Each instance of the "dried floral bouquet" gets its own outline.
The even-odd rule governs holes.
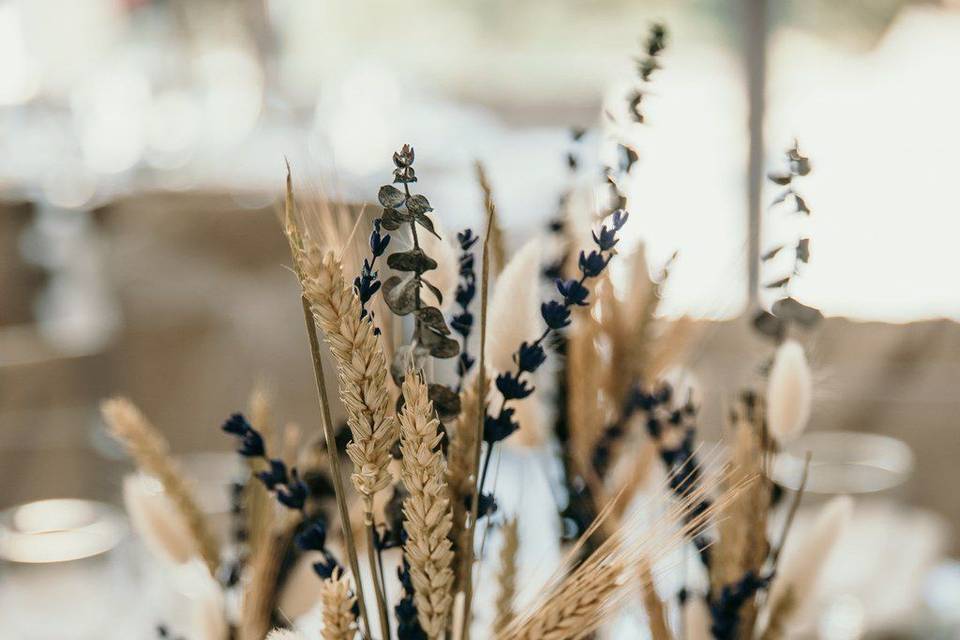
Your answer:
[[[572,187],[551,226],[555,259],[542,257],[542,240],[531,241],[509,258],[490,183],[477,165],[487,219],[482,237],[466,228],[449,244],[418,186],[413,147],[406,145],[393,155],[393,181],[378,190],[379,207],[360,263],[355,235],[330,213],[319,233],[300,215],[288,170],[284,225],[299,283],[319,402],[322,439],[301,446],[297,429],[275,433],[266,396],[255,392],[248,414],[234,414],[221,428],[235,439],[248,473],[235,487],[232,543],[221,549],[161,435],[127,399],[105,401],[103,413],[114,436],[124,443],[143,474],[128,478],[123,491],[132,522],[152,550],[175,563],[192,565],[206,587],[194,602],[197,615],[189,640],[303,638],[290,622],[319,602],[325,640],[403,640],[482,637],[506,639],[590,638],[616,619],[627,601],[642,603],[650,637],[781,638],[798,612],[851,506],[844,499],[828,504],[812,534],[781,564],[780,557],[802,488],[787,505],[768,471],[777,448],[803,431],[809,413],[810,375],[802,349],[790,336],[815,322],[816,312],[787,296],[757,318],[756,326],[779,345],[769,369],[767,394],[744,392],[729,415],[727,460],[695,446],[696,405],[662,380],[692,338],[689,322],[657,319],[656,309],[669,266],[652,282],[642,255],[617,256],[619,234],[629,220],[620,186],[640,156],[628,144],[616,143],[620,165],[603,169],[610,203],[594,214],[589,246],[572,232],[580,212]],[[517,514],[502,514],[493,489],[493,453],[507,440],[554,451],[564,479],[556,503],[567,556],[532,603],[518,607],[518,554],[523,542]],[[638,88],[627,97],[628,123],[606,114],[610,129],[643,125],[642,104],[666,41],[663,27],[653,26],[638,64]],[[699,555],[703,580],[690,579],[676,592],[663,597],[658,578],[668,554],[688,547]],[[791,183],[809,171],[809,162],[794,147],[788,156],[791,172],[772,176],[805,216],[810,211]],[[481,564],[494,564],[498,593],[492,602],[477,602],[475,590]],[[612,260],[629,260],[629,291],[616,291],[607,269]],[[667,500],[651,524],[634,502],[639,493]],[[346,439],[332,420],[332,396],[346,412]],[[485,539],[492,529],[503,539],[496,557],[485,557]],[[326,352],[336,364],[336,387],[323,378]],[[480,606],[493,611],[491,628],[481,628],[474,616]],[[809,239],[799,240],[795,273],[809,257]],[[774,509],[787,510],[786,524],[771,536]],[[309,557],[314,577],[296,577],[295,564]],[[537,307],[523,302],[539,299],[546,280],[554,291]],[[387,593],[394,571],[403,592]],[[788,288],[790,277],[771,284],[773,290]],[[571,152],[569,166],[576,171],[580,160]],[[165,624],[158,635],[176,636]]]

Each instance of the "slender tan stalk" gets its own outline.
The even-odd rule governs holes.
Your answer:
[[[480,343],[476,392],[479,402],[479,409],[476,413],[475,438],[474,457],[469,475],[472,479],[473,489],[471,499],[470,521],[464,537],[465,543],[462,550],[463,575],[467,578],[461,584],[464,596],[463,615],[459,635],[462,640],[469,640],[473,586],[472,581],[472,573],[474,557],[474,543],[479,504],[479,487],[478,476],[480,465],[481,448],[479,444],[483,439],[483,431],[486,408],[486,393],[487,389],[485,352],[486,348],[490,261],[490,237],[492,222],[495,213],[492,207],[487,207],[487,228],[482,249],[480,289]]]
[[[249,548],[253,554],[263,541],[267,540],[273,525],[273,506],[272,499],[264,485],[252,476],[265,469],[266,463],[260,458],[245,458],[250,471],[251,480],[246,483],[243,497],[245,504],[247,524],[249,535]],[[274,430],[270,398],[265,388],[258,384],[252,392],[248,404],[251,425],[260,432],[266,442],[270,443]]]
[[[699,328],[696,322],[691,318],[684,316],[674,320],[664,329],[662,334],[650,347],[644,369],[645,373],[644,379],[651,381],[661,379],[670,367],[683,360],[699,336]]]
[[[240,629],[240,640],[261,640],[270,630],[278,595],[278,578],[283,559],[292,543],[296,528],[303,518],[299,512],[288,511],[280,527],[270,532],[269,537],[259,546],[250,562],[250,581],[244,589]]]
[[[517,556],[519,544],[518,529],[518,523],[516,518],[512,518],[503,525],[503,541],[500,551],[500,567],[497,575],[498,591],[495,610],[494,632],[498,633],[507,628],[514,618],[514,602],[516,595]]]
[[[356,548],[341,470],[334,429],[330,413],[330,407],[326,389],[325,377],[319,351],[319,342],[313,317],[306,297],[301,297],[302,305],[310,346],[321,413],[321,424],[327,448],[327,455],[330,465],[338,509],[338,513],[352,571],[357,587],[357,602],[366,632],[370,636],[372,632],[365,604],[360,574],[358,556]]]
[[[339,569],[335,569],[333,575],[323,581],[321,589],[321,600],[323,607],[323,625],[322,636],[323,640],[353,640],[357,631],[357,626],[353,608],[356,598],[351,591],[347,577]]]
[[[568,416],[572,459],[577,467],[577,471],[587,482],[592,490],[599,491],[602,487],[591,463],[594,447],[610,415],[605,409],[606,405],[602,394],[595,384],[581,384],[585,380],[602,380],[606,369],[603,357],[597,348],[601,335],[601,326],[593,312],[597,304],[595,300],[588,313],[579,314],[568,333],[566,374],[568,379]]]
[[[484,211],[487,216],[491,254],[491,269],[495,278],[506,264],[506,254],[504,234],[500,225],[495,202],[492,191],[492,187],[487,176],[485,167],[479,159],[475,164],[477,179],[483,195]]]
[[[641,590],[652,640],[671,640],[671,635],[669,629],[663,604],[656,592],[650,564],[646,559],[641,559],[638,566]]]
[[[419,372],[408,371],[402,385],[404,405],[399,417],[402,463],[401,477],[410,495],[403,502],[404,526],[407,536],[404,548],[414,589],[414,600],[420,625],[431,640],[442,637],[446,629],[453,598],[452,585],[454,580],[452,543],[449,538],[452,522],[444,459],[439,447],[442,436],[428,391]]]
[[[390,634],[390,629],[384,587],[380,580],[380,576],[376,545],[376,535],[375,525],[371,516],[366,525],[367,539],[366,550],[367,548],[367,558],[373,582],[374,591],[377,604],[380,624],[381,634],[384,638],[388,638]]]
[[[771,609],[766,628],[760,636],[761,640],[783,640],[786,636],[786,630],[789,619],[793,614],[796,606],[796,598],[792,588],[787,588],[784,593],[783,597],[778,601],[774,605]]]
[[[356,594],[358,606],[367,637],[372,637],[372,628],[366,609],[358,558],[341,470],[334,428],[330,413],[330,408],[315,322],[309,301],[304,294],[301,299],[309,343],[321,413],[321,427],[324,435],[334,486],[339,518],[347,550],[351,568],[357,588]],[[287,165],[285,216],[285,229],[291,248],[298,277],[302,283],[304,278],[299,257],[305,250],[299,233],[293,221],[295,207],[290,170]]]
[[[136,407],[131,401],[125,398],[115,398],[102,402],[101,410],[112,436],[123,444],[136,463],[140,470],[157,478],[168,496],[184,519],[202,559],[214,576],[219,566],[219,547],[189,487],[182,471],[170,454],[167,441]]]
[[[397,430],[393,416],[388,415],[389,398],[386,382],[387,364],[373,325],[368,318],[360,318],[360,303],[351,287],[344,280],[339,262],[331,252],[318,259],[316,252],[300,253],[305,299],[309,301],[314,320],[324,332],[326,341],[338,362],[340,396],[346,409],[353,440],[347,445],[347,453],[355,466],[351,479],[363,500],[365,525],[367,529],[367,550],[383,634],[387,635],[389,628],[386,604],[377,569],[373,508],[375,494],[389,485],[392,479],[389,469],[391,449],[396,440]]]
[[[479,406],[478,397],[475,388],[468,386],[461,394],[461,413],[448,449],[447,483],[449,488],[452,517],[452,524],[450,536],[457,557],[462,557],[462,550],[466,547],[465,535],[467,528],[467,502],[472,496],[474,479],[471,475],[471,470],[475,456],[476,440],[476,431],[474,427]],[[456,563],[454,588],[459,590],[464,581],[466,567],[461,563]]]
[[[768,459],[768,445],[762,402],[750,393],[732,415],[731,433],[733,441],[730,480],[735,483],[746,477],[759,478],[724,509],[718,527],[720,537],[714,548],[711,567],[711,586],[715,597],[724,586],[736,583],[748,570],[759,576],[770,548],[767,538],[767,521],[772,487],[767,475]],[[739,630],[741,638],[751,636],[756,617],[756,599],[751,599],[744,603],[739,613]]]

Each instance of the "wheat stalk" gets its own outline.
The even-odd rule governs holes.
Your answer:
[[[476,452],[477,440],[475,426],[480,409],[476,388],[468,384],[461,393],[461,412],[448,448],[447,483],[450,496],[452,523],[450,536],[456,555],[460,555],[468,542],[465,538],[468,511],[466,507],[468,499],[472,498],[473,486],[476,480],[471,471]],[[465,579],[466,566],[458,562],[455,571],[455,588],[459,589]]]
[[[398,437],[395,421],[388,413],[389,399],[386,382],[387,364],[380,341],[369,318],[361,318],[360,302],[343,277],[341,264],[332,251],[322,254],[318,250],[294,246],[294,253],[299,265],[302,286],[314,317],[338,363],[340,395],[346,409],[353,440],[347,445],[347,453],[355,466],[351,479],[357,491],[363,496],[366,516],[372,521],[373,496],[391,483],[389,470],[390,450]]]
[[[404,548],[414,589],[414,600],[420,625],[430,639],[441,638],[445,632],[453,598],[452,589],[454,577],[452,544],[449,538],[452,522],[444,459],[439,447],[442,436],[427,389],[419,373],[410,371],[406,375],[401,389],[405,404],[399,416],[402,461],[401,476],[410,495],[403,503],[404,525],[407,536]]]
[[[273,503],[265,486],[254,478],[255,473],[265,470],[266,462],[261,458],[245,458],[251,473],[244,489],[244,501],[246,510],[247,528],[249,535],[249,547],[253,552],[268,538],[273,522]],[[248,404],[251,425],[261,433],[265,440],[269,442],[274,430],[270,397],[265,388],[258,384],[252,391]]]
[[[572,640],[590,635],[628,595],[628,570],[643,560],[654,562],[679,545],[686,538],[697,535],[707,526],[714,513],[724,508],[752,482],[752,477],[732,485],[706,510],[699,509],[699,505],[712,488],[703,483],[676,503],[638,539],[628,539],[627,535],[640,528],[640,521],[626,522],[565,578],[559,572],[546,586],[540,599],[497,636],[498,640]],[[611,515],[615,501],[611,501],[601,512],[568,553],[568,559],[576,557],[585,543]]]
[[[454,633],[460,640],[469,640],[473,590],[472,571],[474,559],[474,547],[475,533],[478,516],[480,485],[476,480],[480,467],[480,443],[483,437],[484,421],[487,406],[486,401],[488,387],[486,355],[488,306],[490,271],[490,237],[495,211],[491,206],[487,208],[487,228],[482,245],[479,295],[480,299],[480,339],[476,386],[479,407],[476,413],[476,419],[474,440],[477,444],[473,449],[474,457],[468,475],[472,480],[469,524],[463,536],[464,542],[459,559],[465,578],[459,585],[463,595],[463,606],[458,628]]]
[[[722,587],[740,580],[748,570],[758,576],[770,550],[766,534],[771,488],[771,484],[766,476],[768,461],[762,401],[752,396],[741,404],[731,417],[731,430],[733,445],[731,460],[730,481],[737,482],[746,477],[758,477],[757,481],[730,503],[721,515],[719,523],[719,541],[714,547],[711,571],[712,586],[715,596]],[[753,616],[741,616],[746,622]]]
[[[323,580],[321,590],[321,600],[323,607],[323,625],[322,636],[323,640],[351,640],[355,637],[357,629],[356,618],[352,610],[356,599],[350,590],[348,579],[338,567],[331,577]]]
[[[485,166],[478,160],[475,164],[477,179],[483,195],[484,211],[488,221],[491,256],[491,269],[493,277],[498,276],[506,263],[506,254],[504,234],[499,223],[495,201],[493,197],[492,187],[486,174]]]
[[[371,493],[361,492],[368,539],[367,551],[372,567],[376,566],[373,545],[373,488],[382,483],[382,475],[389,484],[389,455],[384,459],[380,449],[392,447],[396,434],[392,420],[384,415],[386,398],[377,394],[377,387],[382,393],[385,377],[382,371],[372,370],[370,379],[381,384],[371,390],[371,400],[377,400],[371,411],[369,423],[360,401],[367,389],[357,384],[365,378],[364,362],[385,368],[386,359],[382,347],[372,330],[369,316],[359,327],[365,331],[359,337],[356,333],[341,334],[339,325],[355,327],[345,316],[342,323],[338,322],[338,312],[353,313],[353,318],[359,317],[359,303],[352,291],[345,293],[342,271],[334,256],[326,255],[327,262],[332,270],[332,278],[326,278],[333,298],[315,297],[321,316],[326,317],[326,326],[332,330],[326,337],[337,360],[342,399],[347,407],[348,420],[354,439],[346,448],[356,468],[358,460],[354,457],[371,451],[377,455],[367,466],[372,468],[374,487],[367,487]],[[284,229],[290,246],[296,273],[304,291],[301,300],[312,359],[321,413],[321,423],[327,447],[340,519],[352,572],[357,582],[357,602],[367,637],[373,633],[366,607],[346,494],[341,477],[339,460],[316,328],[316,313],[307,292],[308,283],[326,280],[321,277],[325,268],[324,256],[307,231],[301,233],[294,220],[296,207],[289,164],[287,168]],[[381,627],[385,632],[389,629],[386,607],[377,572],[372,571]],[[364,477],[356,472],[351,478],[355,485]],[[329,304],[331,300],[343,301],[344,310],[338,305]],[[350,357],[353,351],[357,352],[357,365]],[[342,392],[345,386],[350,394]],[[371,428],[378,425],[376,433]],[[358,342],[351,338],[363,338]],[[358,434],[362,439],[358,445]]]
[[[517,518],[512,518],[503,525],[503,541],[500,551],[500,567],[497,576],[497,581],[499,588],[495,606],[494,632],[498,633],[506,628],[512,621],[514,617],[514,601],[516,593],[517,556],[519,543]]]
[[[278,579],[283,559],[292,543],[297,526],[302,520],[302,516],[299,512],[287,511],[283,522],[278,529],[271,530],[266,539],[262,541],[250,561],[250,580],[243,591],[240,632],[240,640],[261,640],[271,628],[272,617],[278,597]]]
[[[219,564],[219,550],[217,542],[209,528],[201,510],[197,504],[179,466],[169,454],[169,446],[166,440],[135,406],[131,401],[125,398],[115,398],[102,402],[101,410],[112,436],[122,443],[133,458],[140,470],[158,479],[169,497],[185,521],[202,559],[212,574],[216,575]]]

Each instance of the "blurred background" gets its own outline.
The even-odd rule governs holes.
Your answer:
[[[366,0],[0,0],[0,504],[8,528],[15,505],[74,498],[119,505],[120,481],[128,465],[103,431],[97,403],[111,394],[129,394],[165,432],[176,452],[224,452],[231,446],[216,428],[261,379],[274,391],[281,419],[315,425],[316,403],[298,296],[277,216],[286,157],[305,201],[321,194],[361,206],[389,179],[391,153],[406,141],[416,146],[419,181],[447,231],[481,227],[481,198],[472,163],[486,163],[511,249],[545,227],[566,185],[571,127],[595,128],[610,101],[621,100],[650,21],[665,21],[671,36],[636,139],[641,158],[631,173],[629,246],[643,241],[652,270],[678,251],[662,313],[696,319],[702,337],[687,364],[701,390],[704,430],[718,432],[724,399],[759,378],[755,367],[770,347],[750,329],[753,311],[770,303],[758,256],[801,224],[812,239],[811,261],[790,292],[827,316],[806,342],[816,381],[812,431],[887,435],[865,453],[899,478],[865,495],[864,529],[885,568],[858,579],[903,587],[854,606],[843,599],[831,639],[919,628],[918,615],[956,616],[960,593],[957,538],[960,476],[960,298],[956,175],[960,132],[960,3],[893,0],[695,0],[671,2],[628,0],[408,0],[402,3]],[[767,214],[774,191],[764,179],[796,137],[814,169],[800,188],[814,214],[801,221]],[[24,587],[39,575],[22,560],[0,567],[0,615],[25,606]],[[40,604],[91,601],[80,620],[101,614],[84,573],[71,583],[66,560],[51,574],[65,594]],[[142,582],[113,562],[97,568],[104,590]],[[86,637],[77,622],[77,636],[0,630],[0,637]]]

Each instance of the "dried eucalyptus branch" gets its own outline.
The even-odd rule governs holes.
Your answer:
[[[787,275],[778,277],[764,285],[767,290],[779,290],[779,297],[768,310],[758,312],[753,321],[755,329],[760,333],[778,342],[784,341],[791,326],[809,329],[816,325],[823,317],[819,310],[803,304],[790,295],[790,285],[810,258],[810,238],[802,235],[793,246],[794,256],[792,269]],[[796,189],[796,182],[810,174],[811,166],[809,159],[800,152],[797,140],[786,153],[786,171],[772,172],[767,176],[772,183],[786,188],[771,202],[771,207],[778,207],[792,200],[794,206],[792,212],[809,218],[811,211],[806,200]],[[767,263],[787,249],[788,245],[780,244],[766,251],[760,258],[761,262]]]

